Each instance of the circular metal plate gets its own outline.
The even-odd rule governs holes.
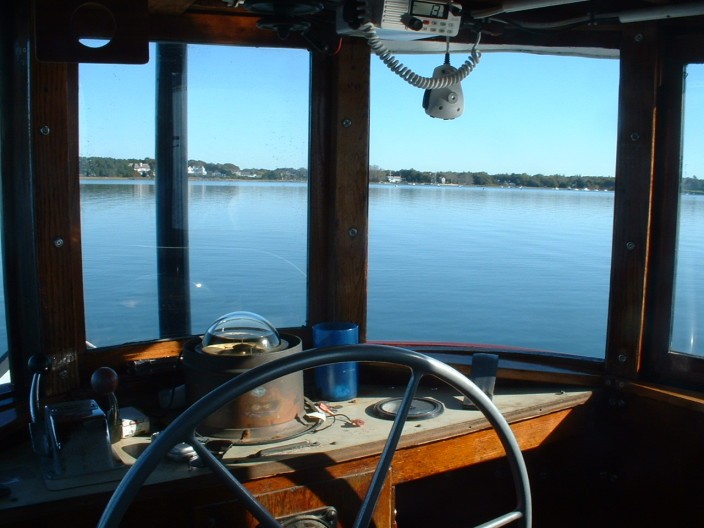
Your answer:
[[[442,403],[432,398],[427,397],[413,398],[407,418],[409,420],[423,420],[433,418],[439,415],[444,411],[444,407]],[[398,410],[402,402],[402,398],[389,398],[376,403],[369,409],[373,415],[383,419],[393,420],[397,416]]]

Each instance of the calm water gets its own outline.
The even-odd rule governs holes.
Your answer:
[[[370,332],[372,336],[397,337],[501,344],[568,352],[596,357],[603,356],[606,330],[613,194],[540,190],[415,187],[383,187],[373,192],[370,267]],[[400,333],[385,329],[384,320],[400,326]]]
[[[528,347],[596,357],[604,356],[613,206],[613,193],[540,190],[378,185],[371,188],[368,339],[488,343]],[[255,311],[278,327],[305,324],[307,186],[293,183],[237,183],[191,182],[189,196],[192,333],[202,333],[220,315],[237,310]],[[158,337],[154,186],[149,182],[86,181],[81,184],[87,339],[99,346]],[[704,290],[701,273],[682,273],[678,291],[677,341],[684,347],[696,342],[696,320]],[[704,197],[685,197],[681,215],[692,231],[680,259],[697,264],[704,256]]]
[[[370,204],[369,339],[389,339],[497,343],[602,357],[605,340],[613,195],[608,193],[381,185],[372,187]],[[306,186],[302,184],[193,182],[190,187],[190,253],[193,332],[202,332],[220,315],[237,309],[260,313],[277,326],[304,325],[306,273]],[[85,182],[82,186],[82,205],[88,337],[96,346],[158,336],[154,236],[154,187],[148,183]]]

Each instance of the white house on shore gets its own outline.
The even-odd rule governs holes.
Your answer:
[[[141,176],[145,177],[150,175],[151,170],[150,165],[147,163],[133,163],[132,165],[131,163],[132,169],[136,172],[138,172]]]
[[[206,176],[207,172],[203,165],[199,166],[188,166],[187,172],[189,175],[198,176]]]

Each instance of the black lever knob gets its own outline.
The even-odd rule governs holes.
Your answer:
[[[99,394],[105,396],[115,392],[117,390],[119,378],[116,372],[111,367],[100,367],[91,375],[91,385],[94,391]]]
[[[108,407],[106,415],[110,431],[111,440],[113,443],[117,441],[121,438],[121,425],[118,402],[114,393],[117,390],[119,378],[116,372],[111,367],[101,367],[95,370],[91,377],[91,386],[96,393],[107,398]]]
[[[44,354],[34,354],[29,358],[28,363],[28,367],[30,371],[34,374],[45,374],[50,372],[52,364],[51,358]]]

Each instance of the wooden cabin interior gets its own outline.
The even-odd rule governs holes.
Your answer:
[[[410,339],[368,344],[368,260],[370,159],[370,63],[377,61],[368,28],[382,23],[359,18],[379,2],[344,0],[5,0],[0,6],[0,152],[2,159],[2,245],[7,343],[1,366],[12,378],[0,388],[0,526],[72,526],[323,527],[537,526],[699,526],[704,488],[704,349],[684,352],[671,348],[682,173],[684,73],[689,65],[704,62],[704,2],[671,0],[509,1],[404,2],[396,29],[373,36],[397,53],[428,49],[442,57],[447,39],[404,40],[396,34],[425,31],[429,20],[456,20],[458,28],[450,43],[465,56],[478,48],[488,62],[493,51],[612,57],[619,62],[615,178],[606,342],[597,357],[469,343],[460,345]],[[86,328],[79,179],[79,64],[145,64],[156,43],[165,68],[158,84],[157,164],[158,246],[182,247],[178,220],[188,179],[178,138],[185,135],[179,109],[179,57],[188,44],[308,50],[310,67],[306,299],[302,325],[279,329],[286,340],[304,350],[313,348],[312,326],[327,321],[356,322],[361,346],[305,352],[245,369],[231,381],[188,368],[188,354],[204,349],[203,328],[190,329],[178,251],[159,263],[160,333],[151,339],[92,347]],[[284,434],[264,443],[247,442],[251,426],[233,427],[237,437],[197,438],[196,455],[173,453],[201,421],[219,408],[221,394],[239,395],[299,366],[304,392],[282,397],[301,407],[313,399],[311,367],[338,360],[359,361],[358,394],[323,412],[327,428],[291,439]],[[183,384],[200,386],[209,411],[161,408],[158,392]],[[391,422],[369,413],[379,401],[404,396],[393,414],[403,435],[384,450]],[[445,412],[431,420],[402,422],[414,403],[407,394],[441,404]],[[124,408],[139,409],[149,420],[151,434],[123,434]],[[459,383],[462,395],[442,384],[448,364],[481,386]],[[131,504],[115,507],[111,499],[119,482]],[[82,39],[106,39],[101,47],[86,46]],[[205,450],[224,464],[214,469]],[[129,470],[145,459],[142,474]],[[427,16],[428,5],[443,14]]]

